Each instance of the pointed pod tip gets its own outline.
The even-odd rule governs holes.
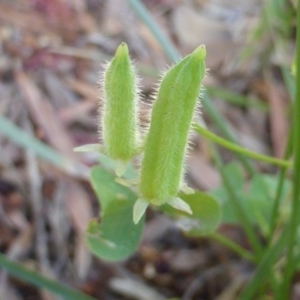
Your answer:
[[[194,52],[192,52],[191,56],[192,56],[196,58],[200,61],[204,61],[206,57],[206,49],[205,45],[200,45],[199,47],[194,50]]]
[[[119,57],[123,56],[127,56],[129,53],[128,47],[126,43],[124,42],[122,42],[117,49],[116,54],[116,56],[120,56]]]

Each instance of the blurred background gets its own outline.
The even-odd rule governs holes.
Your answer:
[[[97,111],[101,97],[99,89],[99,75],[103,68],[102,64],[111,59],[120,42],[127,42],[141,79],[141,87],[145,103],[149,102],[160,73],[173,63],[149,28],[139,17],[134,8],[134,1],[115,0],[0,0],[0,249],[7,257],[20,261],[29,268],[37,270],[49,277],[72,286],[98,299],[112,300],[123,299],[204,299],[232,300],[253,271],[253,266],[211,239],[185,237],[175,223],[162,214],[150,211],[141,246],[135,255],[120,263],[107,263],[92,256],[84,242],[84,231],[90,219],[99,215],[98,203],[89,183],[89,168],[100,161],[97,154],[75,154],[72,149],[76,146],[98,142],[98,122]],[[294,84],[291,73],[295,44],[295,1],[199,0],[142,0],[157,24],[183,57],[202,44],[206,44],[208,73],[204,82],[206,96],[226,120],[235,138],[243,146],[258,152],[282,158],[288,135],[290,115],[289,104],[294,94]],[[213,163],[207,140],[195,134],[187,164],[187,180],[193,188],[208,191],[219,189],[222,178]],[[9,276],[4,272],[0,272],[0,295],[3,300],[52,300],[60,298]],[[232,224],[223,224],[218,230],[246,248],[250,246],[239,226]],[[204,107],[201,112],[209,128],[220,135],[227,125],[218,124]],[[273,174],[277,168],[256,161],[255,166],[263,173]],[[225,162],[234,161],[235,157],[230,151],[220,149]],[[35,140],[25,140],[24,132],[34,136]],[[43,148],[38,141],[48,144],[50,148]]]

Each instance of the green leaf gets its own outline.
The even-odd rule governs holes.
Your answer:
[[[221,185],[221,187],[208,193],[213,196],[218,200],[221,205],[222,209],[222,223],[238,223],[238,218],[235,210],[230,201],[229,196],[225,187]],[[223,167],[227,178],[229,178],[231,183],[237,194],[239,199],[242,199],[243,195],[244,178],[242,170],[239,164],[235,162],[230,163]]]
[[[120,260],[125,258],[132,254],[138,247],[141,237],[144,224],[144,217],[136,226],[133,222],[133,206],[137,198],[136,194],[126,187],[116,183],[113,175],[100,167],[94,167],[91,174],[92,180],[92,184],[97,195],[102,208],[101,213],[101,223],[99,223],[95,220],[92,220],[89,225],[86,235],[87,244],[92,252],[103,259],[110,260]]]
[[[278,180],[276,176],[262,174],[258,174],[253,177],[249,183],[247,189],[245,187],[244,177],[240,168],[236,163],[230,163],[224,167],[224,171],[234,187],[239,200],[245,211],[250,221],[254,224],[258,224],[264,233],[266,234],[269,227],[274,197],[275,197],[277,182]],[[222,207],[222,222],[227,223],[237,223],[238,221],[235,211],[231,204],[229,197],[224,187],[223,186],[218,189],[210,192],[213,195],[218,199]],[[291,189],[291,183],[287,178],[284,183],[282,197],[280,201],[282,201],[289,196]]]
[[[261,174],[257,174],[252,179],[249,187],[249,191],[247,195],[245,195],[245,199],[249,204],[249,210],[252,214],[251,219],[253,223],[257,223],[265,234],[267,234],[269,230],[269,225],[271,221],[271,217],[272,209],[274,202],[277,184],[278,180],[276,176]],[[291,191],[291,182],[287,179],[284,180],[282,195],[280,201],[281,202],[288,197]],[[288,206],[282,206],[281,213],[286,213],[287,215]]]
[[[219,204],[217,200],[212,196],[208,194],[199,191],[195,191],[195,193],[189,195],[181,193],[179,194],[180,198],[184,200],[190,207],[193,213],[192,215],[182,211],[177,210],[172,207],[168,205],[163,205],[162,207],[164,211],[172,215],[180,216],[179,222],[179,226],[183,229],[186,234],[193,236],[200,236],[207,235],[211,233],[217,229],[220,223],[221,219],[221,209]]]
[[[232,187],[236,189],[242,189],[244,184],[244,176],[243,171],[239,163],[238,162],[234,162],[227,164],[224,168],[227,178],[229,178],[232,186]]]

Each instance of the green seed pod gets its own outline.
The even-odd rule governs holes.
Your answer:
[[[202,81],[205,75],[205,63],[206,51],[205,46],[202,45],[169,70],[162,79],[152,111],[150,127],[145,146],[141,170],[139,190],[140,198],[137,202],[134,208],[134,221],[137,223],[149,204],[160,205],[167,203],[179,209],[191,212],[189,207],[184,201],[177,197],[183,177],[183,166],[190,128],[200,91]]]
[[[127,164],[137,153],[139,145],[138,118],[137,119],[138,102],[138,91],[137,78],[134,67],[130,59],[127,45],[123,42],[118,48],[114,57],[108,65],[104,75],[104,104],[102,108],[102,136],[104,143],[104,150],[105,154],[114,159],[116,163],[116,175],[121,176],[124,172]]]

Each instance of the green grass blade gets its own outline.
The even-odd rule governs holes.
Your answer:
[[[206,85],[205,89],[210,97],[217,97],[223,100],[225,100],[235,105],[245,107],[251,107],[256,108],[262,111],[268,111],[268,105],[261,100],[256,98],[250,97],[250,98],[236,93],[226,89],[217,87],[207,87]]]
[[[5,117],[0,115],[0,133],[4,136],[11,140],[21,147],[32,150],[33,152],[41,158],[50,163],[69,173],[75,171],[77,167],[74,162],[67,158],[44,143],[38,140],[33,136],[29,134],[20,128]]]
[[[276,299],[288,299],[289,290],[294,270],[294,247],[296,242],[298,226],[299,226],[300,204],[300,4],[298,0],[297,12],[297,16],[296,53],[296,96],[295,100],[293,104],[293,119],[292,123],[293,141],[293,149],[294,157],[293,164],[294,168],[293,187],[293,199],[290,220],[289,225],[288,240],[287,263],[284,271],[283,278],[283,282],[280,291],[277,295]]]
[[[288,168],[286,167],[282,167],[279,173],[278,180],[278,181],[274,203],[272,209],[270,224],[269,238],[269,243],[271,243],[274,236],[275,231],[278,219],[280,206],[280,200],[282,196],[283,189],[284,183]],[[292,153],[292,135],[290,131],[289,136],[285,156],[284,155],[285,160],[289,159]]]
[[[284,66],[281,67],[281,71],[284,81],[285,85],[288,91],[291,100],[295,99],[296,91],[296,85],[295,80],[292,74],[291,73],[291,69]]]
[[[266,251],[254,275],[238,299],[241,300],[250,300],[254,299],[254,296],[259,290],[272,276],[271,271],[272,273],[272,268],[278,259],[284,248],[286,244],[287,240],[287,230],[284,230],[281,236],[277,242],[270,248]],[[279,298],[282,300],[287,298]]]
[[[95,298],[90,297],[82,293],[60,283],[56,281],[47,278],[35,271],[27,269],[21,264],[17,262],[7,259],[4,254],[0,254],[0,268],[5,269],[9,273],[14,276],[26,282],[33,284],[34,286],[46,289],[55,294],[60,295],[63,299],[68,300],[95,300]]]
[[[161,29],[157,24],[142,2],[138,0],[128,0],[128,2],[132,8],[142,21],[146,24],[153,34],[157,39],[164,50],[165,52],[172,61],[177,61],[180,59],[180,55],[164,33],[163,33]]]

